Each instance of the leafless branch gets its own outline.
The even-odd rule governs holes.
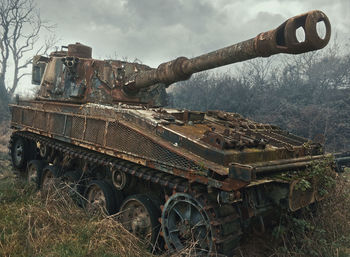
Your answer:
[[[13,94],[17,87],[20,80],[29,74],[24,71],[32,61],[32,57],[28,58],[28,55],[47,54],[48,50],[58,41],[53,37],[46,39],[44,44],[38,47],[38,42],[42,31],[45,30],[52,32],[55,26],[49,22],[42,20],[39,12],[33,0],[0,0],[0,75],[0,87],[3,87],[1,91],[7,90],[9,97]],[[13,72],[12,86],[6,85],[7,70],[10,64]]]

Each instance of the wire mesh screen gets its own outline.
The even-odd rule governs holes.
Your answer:
[[[87,119],[86,129],[85,140],[93,143],[97,143],[98,144],[103,145],[103,141],[105,129],[105,121],[101,120],[93,119]]]
[[[47,120],[47,116],[45,112],[41,111],[37,111],[35,115],[35,117],[33,125],[36,128],[42,130],[46,130],[47,126],[46,125]]]
[[[185,169],[190,169],[197,170],[201,168],[199,166],[183,157],[178,155],[163,147],[158,144],[145,136],[117,122],[112,122],[108,124],[108,129],[106,139],[106,145],[109,147],[114,148],[118,150],[134,154],[138,156],[142,156],[148,159],[166,164]]]
[[[12,110],[12,121],[18,123],[22,123],[21,114],[22,112],[20,108],[13,107]]]
[[[32,126],[33,124],[35,111],[31,110],[26,110],[24,111],[23,120],[23,124],[28,126]]]
[[[55,134],[89,142],[97,145],[104,146],[123,152],[154,161],[163,164],[184,169],[201,170],[201,167],[197,165],[192,161],[160,145],[157,141],[119,122],[110,122],[97,119],[80,117],[68,114],[50,113],[44,111],[25,110],[18,108],[13,108],[12,114],[14,122],[22,123],[28,126]],[[106,122],[108,123],[106,132]],[[106,139],[106,145],[103,143]]]
[[[72,123],[73,117],[71,116],[67,116],[66,120],[65,129],[64,135],[68,137],[72,136],[71,135],[72,129]]]
[[[61,114],[51,114],[50,121],[50,132],[60,135],[62,135],[64,132],[64,128],[65,116]]]
[[[84,132],[84,128],[85,120],[84,118],[76,117],[72,117],[71,133],[71,137],[77,139],[83,139]]]

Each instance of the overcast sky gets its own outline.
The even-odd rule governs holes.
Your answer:
[[[93,48],[93,57],[98,58],[105,58],[116,53],[118,57],[127,56],[131,59],[137,57],[144,63],[153,66],[181,55],[192,57],[256,36],[258,33],[275,28],[286,19],[310,10],[317,9],[324,11],[329,18],[334,29],[350,38],[350,0],[274,0],[270,1],[258,0],[130,0],[63,0],[59,1],[47,0],[36,0],[43,18],[57,24],[56,35],[61,39],[60,43],[66,45],[70,43],[79,42],[89,45]]]
[[[331,22],[333,32],[337,31],[339,38],[350,40],[350,0],[233,0],[91,0],[62,0],[58,1],[48,0],[35,0],[39,8],[43,19],[48,20],[57,25],[55,32],[60,40],[60,45],[67,45],[71,43],[79,42],[93,47],[93,57],[103,59],[113,56],[121,58],[126,56],[131,60],[138,58],[145,64],[155,67],[160,63],[181,56],[193,57],[255,36],[259,33],[275,28],[288,18],[311,10],[318,9],[326,13]]]

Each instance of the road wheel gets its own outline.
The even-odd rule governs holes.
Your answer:
[[[27,162],[35,158],[35,155],[36,151],[32,144],[23,138],[17,136],[12,139],[12,144],[10,149],[11,151],[11,158],[13,166],[16,169],[22,173],[25,172],[27,166]],[[25,174],[20,174],[23,175]]]
[[[39,186],[39,178],[41,175],[44,168],[47,164],[47,162],[38,160],[33,160],[28,163],[26,172],[25,176],[26,175],[25,179],[28,184],[33,185],[37,187],[37,189],[39,189],[38,184]]]
[[[92,214],[100,214],[102,213],[107,215],[111,215],[118,211],[122,198],[121,192],[116,192],[110,184],[105,181],[100,180],[96,180],[91,182],[88,186],[86,190],[85,197],[87,201],[86,206],[85,205],[87,211]]]
[[[139,238],[143,240],[149,248],[153,248],[157,240],[159,232],[160,226],[158,220],[160,216],[160,210],[148,196],[143,194],[136,195],[132,195],[125,199],[120,209],[120,221],[126,229]]]
[[[59,170],[57,166],[49,165],[48,165],[42,170],[41,175],[39,172],[38,186],[39,190],[40,188],[42,192],[46,193],[50,192],[50,190],[56,189],[58,185],[58,179],[60,176]]]

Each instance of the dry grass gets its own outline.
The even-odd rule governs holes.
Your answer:
[[[82,209],[77,207],[71,199],[62,191],[54,191],[44,195],[23,184],[17,180],[12,175],[4,173],[0,181],[0,200],[1,204],[0,215],[0,256],[104,256],[153,256],[142,247],[141,242],[128,232],[112,217],[91,217]]]

